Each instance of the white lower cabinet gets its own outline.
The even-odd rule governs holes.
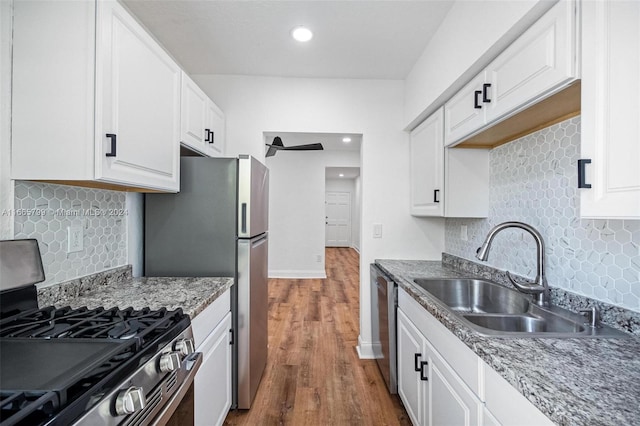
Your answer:
[[[194,319],[193,323],[194,337],[197,347],[196,351],[203,353],[203,362],[195,377],[194,384],[194,418],[195,426],[211,426],[222,425],[232,404],[232,384],[231,379],[232,369],[231,332],[232,326],[229,299],[230,290],[226,292]],[[210,333],[203,337],[203,331],[206,324],[214,325],[213,329],[209,326]]]
[[[470,349],[402,289],[398,289],[397,334],[398,392],[413,425],[445,426],[484,425],[488,426],[507,425],[553,425],[551,421],[512,386],[485,363]]]
[[[398,315],[398,348],[399,352],[398,363],[398,390],[407,411],[413,423],[417,425],[478,425],[483,403],[466,386],[461,380],[438,354],[429,342],[400,309]]]

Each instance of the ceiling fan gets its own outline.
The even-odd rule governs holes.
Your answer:
[[[285,147],[280,137],[276,136],[271,144],[264,144],[269,147],[265,156],[268,157],[275,156],[276,152],[281,150],[288,151],[307,151],[324,150],[322,143],[317,143]]]

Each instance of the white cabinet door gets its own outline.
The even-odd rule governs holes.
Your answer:
[[[96,132],[96,179],[145,186],[156,187],[177,191],[179,187],[180,90],[181,74],[180,68],[143,28],[139,25],[117,1],[100,1],[98,5],[97,69]]]
[[[48,1],[19,1],[14,4],[13,48],[12,179],[39,180],[94,187],[106,186],[113,189],[113,185],[174,192],[178,190],[180,118],[180,68],[117,1],[99,1],[54,2]]]
[[[448,425],[465,426],[477,425],[481,416],[483,405],[479,399],[471,392],[446,362],[440,357],[432,346],[427,341],[426,345],[429,356],[429,372],[428,376],[429,390],[428,413],[429,419],[428,424],[434,426]]]
[[[443,109],[441,108],[433,114],[411,132],[410,138],[411,208],[411,214],[415,216],[444,216],[444,204],[442,200],[444,196],[444,177],[443,164],[444,160],[442,136],[443,128]]]
[[[577,54],[576,15],[576,3],[571,0],[560,1],[504,51],[486,68],[445,104],[445,146],[451,146],[548,97],[579,77]]]
[[[410,213],[415,216],[468,217],[486,217],[488,213],[489,193],[489,164],[488,149],[450,149],[444,147],[443,132],[444,108],[440,108],[410,133]]]
[[[427,355],[424,351],[425,347],[424,339],[422,335],[402,311],[397,309],[397,347],[398,393],[411,420],[414,425],[418,425],[425,424],[426,414],[427,393],[428,389],[425,383],[420,377],[420,372],[421,362],[427,361]]]
[[[214,102],[209,99],[206,106],[207,128],[207,137],[205,140],[209,156],[220,156],[224,155],[225,145],[225,117],[222,111]]]
[[[485,78],[487,83],[491,85],[487,91],[487,99],[485,105],[488,122],[496,121],[506,115],[524,107],[530,102],[534,102],[542,95],[549,94],[577,77],[576,58],[575,3],[571,1],[562,1],[551,9],[493,61],[487,68]]]
[[[640,219],[640,213],[640,111],[640,1],[621,1],[603,0],[582,2],[583,37],[582,42],[583,52],[581,157],[592,162],[585,165],[586,183],[590,188],[581,189],[581,217],[596,218]]]
[[[485,81],[485,73],[483,71],[450,99],[444,106],[445,110],[445,130],[444,135],[445,145],[448,146],[460,140],[481,128],[486,124],[485,109],[485,105],[482,101]]]
[[[181,101],[182,105],[181,112],[181,142],[187,146],[199,152],[203,153],[206,147],[205,143],[205,139],[208,135],[205,134],[207,108],[208,98],[204,92],[189,78],[187,74],[182,72],[182,88]]]
[[[482,417],[482,423],[480,423],[484,426],[502,426],[501,424],[486,407],[483,408]]]
[[[222,425],[231,406],[231,347],[230,343],[231,313],[229,312],[199,347],[198,351],[203,352],[203,362],[194,380],[194,414],[195,426],[207,426]]]

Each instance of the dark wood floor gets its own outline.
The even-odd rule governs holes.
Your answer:
[[[251,410],[231,411],[224,424],[233,425],[409,425],[410,421],[397,396],[389,394],[374,360],[360,360],[355,349],[359,332],[359,256],[355,250],[347,248],[326,248],[327,279],[290,280],[286,279],[269,279],[269,350],[267,366]]]

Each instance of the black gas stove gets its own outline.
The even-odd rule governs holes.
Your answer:
[[[27,425],[143,425],[159,423],[170,415],[189,386],[201,361],[201,354],[195,352],[189,317],[179,309],[175,311],[125,308],[95,309],[63,307],[37,307],[33,285],[7,288],[5,277],[16,277],[16,271],[7,272],[7,247],[14,249],[17,242],[2,241],[0,247],[3,282],[0,297],[2,318],[0,322],[0,426]],[[20,249],[38,247],[34,240],[22,240]]]

